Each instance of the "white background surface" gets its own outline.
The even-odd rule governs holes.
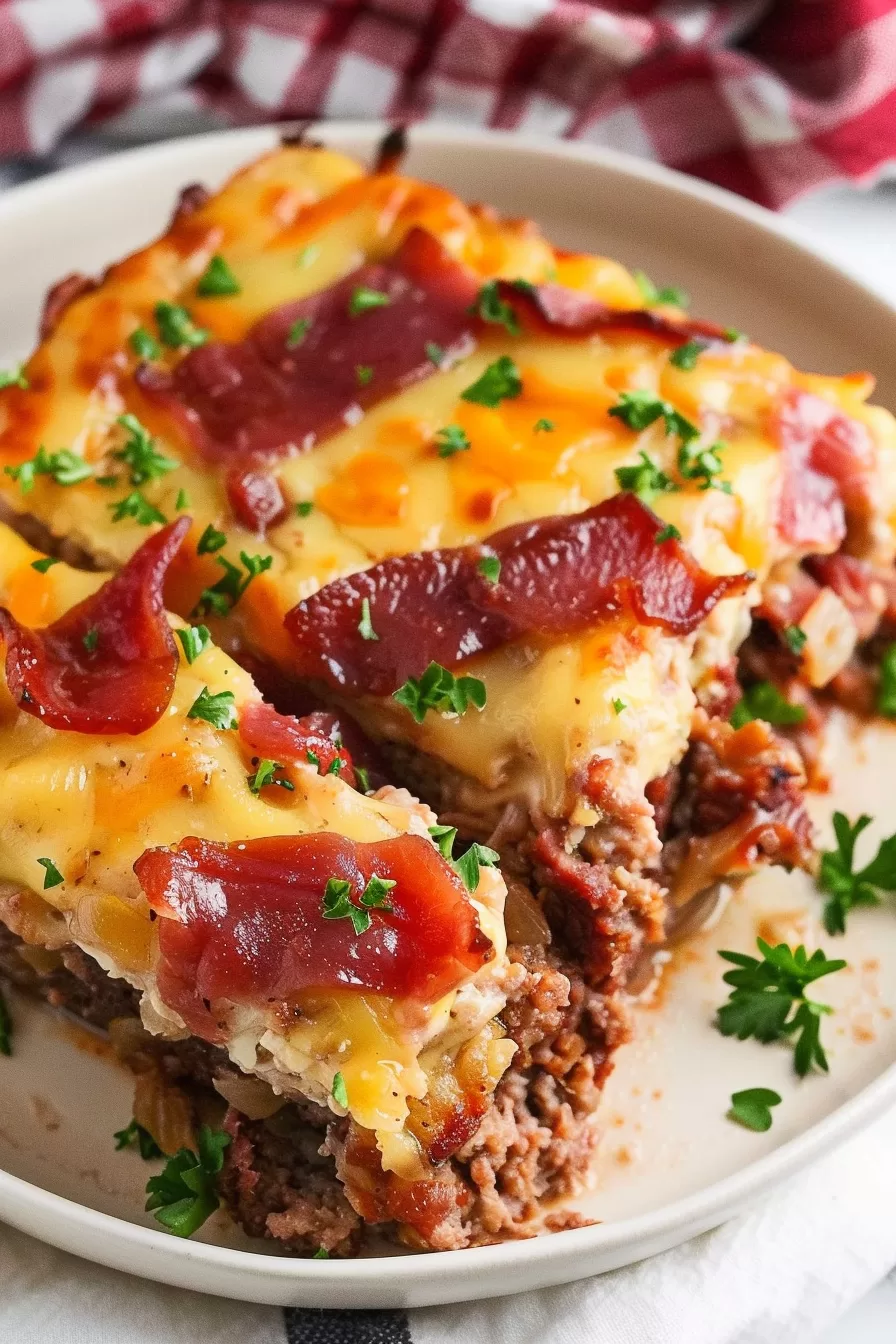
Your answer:
[[[839,191],[814,196],[799,203],[786,213],[812,231],[816,241],[833,259],[882,295],[896,302],[896,184],[889,184],[867,194],[850,191]],[[836,1328],[826,1334],[818,1344],[892,1344],[896,1336],[896,1275],[896,1270],[886,1281],[844,1317]]]

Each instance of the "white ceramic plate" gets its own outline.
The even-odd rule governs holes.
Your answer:
[[[637,1040],[621,1052],[601,1107],[605,1133],[592,1192],[578,1203],[599,1225],[520,1243],[436,1255],[325,1262],[287,1259],[238,1238],[221,1215],[205,1227],[201,1240],[184,1243],[162,1232],[140,1209],[147,1168],[134,1153],[114,1153],[111,1134],[130,1117],[131,1090],[127,1076],[106,1058],[102,1045],[38,1010],[16,1003],[16,1055],[0,1062],[0,1217],[39,1238],[108,1265],[197,1290],[259,1302],[324,1306],[411,1306],[498,1295],[584,1277],[658,1252],[718,1223],[896,1101],[896,920],[885,909],[856,912],[845,940],[820,936],[817,898],[804,878],[775,871],[754,878],[715,927],[676,955],[656,1004],[640,1011]],[[792,226],[730,195],[647,163],[581,146],[435,127],[414,130],[408,170],[516,215],[533,216],[558,243],[607,253],[692,292],[694,311],[736,326],[809,368],[831,372],[868,368],[880,375],[879,399],[896,408],[896,312],[814,254]],[[196,179],[213,186],[274,141],[274,131],[250,130],[169,143],[61,174],[0,199],[0,254],[5,284],[1,366],[29,350],[47,285],[70,269],[97,270],[163,229],[178,189]],[[852,967],[818,987],[838,1010],[825,1024],[831,1075],[796,1082],[785,1050],[723,1039],[710,1024],[724,996],[717,947],[750,948],[756,933],[822,943]],[[837,796],[816,800],[822,824],[837,801],[851,814],[875,813],[885,833],[896,828],[896,806],[886,784],[896,764],[896,731],[884,727],[840,741],[845,770]],[[784,1098],[769,1134],[753,1134],[724,1119],[731,1091],[760,1084],[778,1089]],[[367,154],[381,130],[344,124],[323,129],[322,137],[352,153]]]

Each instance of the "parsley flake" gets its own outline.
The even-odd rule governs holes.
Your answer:
[[[883,654],[880,665],[880,676],[877,694],[877,707],[879,712],[886,717],[896,717],[896,643],[892,643],[887,646]]]
[[[442,713],[452,713],[463,716],[470,704],[481,710],[486,702],[486,687],[481,680],[468,676],[455,677],[450,671],[436,662],[431,662],[419,679],[411,677],[392,695],[395,700],[409,710],[416,722],[421,723],[429,709]]]
[[[427,341],[424,348],[426,356],[429,361],[438,368],[441,368],[445,357],[445,352],[442,346],[434,342]]]
[[[803,945],[793,949],[782,943],[774,947],[758,937],[757,944],[762,959],[724,949],[718,955],[735,966],[722,977],[732,988],[728,1002],[719,1009],[716,1024],[722,1034],[744,1040],[751,1037],[763,1043],[784,1040],[793,1046],[795,1071],[803,1078],[815,1066],[826,1073],[829,1065],[820,1040],[821,1017],[833,1011],[828,1005],[806,998],[805,988],[814,981],[844,968],[847,963],[842,960],[829,960],[820,948],[809,957]]]
[[[327,882],[322,901],[322,914],[325,919],[335,919],[350,918],[356,937],[368,931],[372,921],[368,911],[357,906],[351,901],[352,888],[349,880],[330,878]]]
[[[628,707],[626,702],[619,698],[615,698],[612,700],[612,704],[615,714],[618,716]]]
[[[97,628],[90,628],[82,637],[82,644],[85,649],[91,653],[95,651],[97,647],[99,639],[99,634]]]
[[[175,634],[181,644],[187,664],[192,665],[205,650],[212,645],[212,639],[208,628],[202,625],[175,630]]]
[[[617,468],[614,474],[621,490],[628,491],[634,494],[644,503],[648,505],[661,493],[676,492],[679,488],[648,454],[642,450],[639,454],[640,460],[639,464]]]
[[[355,764],[354,769],[355,774],[359,791],[366,794],[370,791],[370,787],[369,772],[365,767]]]
[[[642,271],[636,271],[633,276],[646,305],[672,305],[683,308],[687,308],[689,304],[689,298],[686,292],[676,287],[657,288],[647,275]]]
[[[236,729],[238,722],[233,693],[229,691],[211,693],[206,685],[187,712],[187,717],[202,720],[221,730]]]
[[[291,325],[288,331],[285,344],[287,348],[291,350],[299,347],[303,342],[311,326],[311,318],[300,318]]]
[[[726,328],[722,333],[724,339],[730,343],[734,343],[740,341],[745,341],[749,339],[744,332],[734,328]]]
[[[515,336],[520,334],[520,324],[516,313],[511,304],[501,298],[498,280],[491,280],[482,286],[470,312],[479,316],[484,322],[504,326],[508,333]]]
[[[501,570],[501,560],[496,555],[484,555],[477,563],[477,571],[485,578],[487,582],[493,585],[497,583],[499,579]]]
[[[22,365],[18,365],[14,369],[8,370],[0,370],[0,389],[14,386],[27,391],[30,385],[28,379],[24,373]]]
[[[334,1076],[331,1091],[332,1098],[337,1104],[344,1109],[348,1110],[348,1099],[347,1090],[344,1078],[341,1072],[337,1072]]]
[[[728,1117],[745,1127],[756,1132],[765,1132],[771,1128],[772,1122],[771,1108],[780,1104],[782,1099],[778,1093],[770,1089],[758,1087],[748,1089],[732,1094]]]
[[[241,288],[231,268],[221,255],[215,255],[211,259],[205,271],[200,278],[197,284],[197,294],[202,297],[212,297],[236,295],[241,292]]]
[[[161,301],[155,305],[154,313],[163,343],[172,348],[179,348],[183,347],[194,348],[204,345],[209,339],[209,333],[194,324],[187,309],[183,306]]]
[[[277,772],[283,769],[283,765],[273,760],[265,758],[259,761],[254,775],[247,776],[248,787],[252,793],[257,795],[264,786],[275,785],[291,792],[295,790],[293,783],[287,779],[276,778]]]
[[[190,507],[190,503],[188,495],[185,489],[181,488],[178,492],[175,502],[175,509],[178,511],[183,510]]]
[[[372,366],[364,365],[357,365],[355,370],[356,374],[356,378],[359,386],[368,386],[373,379],[374,373]]]
[[[45,871],[43,886],[43,890],[48,890],[64,883],[65,879],[52,860],[48,858],[38,858],[37,862]]]
[[[388,893],[396,886],[396,881],[392,879],[386,879],[374,874],[369,879],[361,895],[361,904],[366,908],[378,908],[388,913],[392,913],[392,907],[387,901]]]
[[[324,1247],[320,1245],[314,1253],[311,1258],[318,1260],[330,1260],[330,1252]]]
[[[309,516],[315,507],[312,501],[300,501],[295,504],[295,511],[298,516],[304,518]]]
[[[709,343],[701,340],[689,340],[671,353],[669,357],[670,364],[684,371],[692,371],[696,366],[697,360],[701,353],[708,348]]]
[[[23,494],[29,493],[34,487],[35,478],[42,475],[50,476],[57,484],[68,487],[81,483],[92,476],[92,468],[81,457],[67,449],[62,449],[50,454],[42,444],[34,457],[15,466],[4,466],[4,473],[18,483]]]
[[[131,485],[139,486],[147,481],[161,477],[180,466],[180,461],[166,457],[156,449],[155,441],[134,414],[127,413],[118,417],[117,423],[127,431],[127,439],[123,448],[111,454],[114,458],[123,462],[130,468],[129,477]]]
[[[355,317],[372,310],[385,307],[391,305],[391,299],[389,295],[381,291],[364,286],[359,286],[353,292],[350,298],[348,308],[350,316]]]
[[[480,867],[492,867],[498,862],[500,855],[492,849],[475,841],[463,854],[453,861],[453,865],[469,892],[473,893],[477,889],[480,879]]]
[[[874,858],[857,872],[853,871],[855,843],[858,837],[871,823],[871,818],[863,813],[853,825],[842,812],[833,814],[833,824],[837,845],[836,850],[822,852],[818,885],[829,897],[824,907],[823,918],[825,928],[830,935],[844,934],[847,914],[856,906],[871,906],[879,904],[879,891],[896,891],[896,834],[882,841]]]
[[[254,578],[270,569],[273,563],[273,556],[248,555],[245,551],[240,551],[240,560],[245,572],[222,556],[216,556],[216,563],[224,569],[224,575],[215,585],[202,591],[194,613],[197,617],[209,613],[221,616],[226,615],[240,600]]]
[[[373,627],[371,618],[370,607],[370,598],[364,597],[361,604],[361,615],[357,627],[362,639],[369,641],[378,641],[379,637]]]
[[[58,558],[50,556],[46,556],[31,563],[31,567],[38,572],[45,574],[53,566],[61,562]]]
[[[151,1134],[133,1118],[127,1127],[113,1134],[116,1152],[131,1147],[136,1147],[142,1159],[148,1161],[160,1158],[164,1156],[163,1152]]]
[[[147,329],[141,326],[132,332],[128,339],[132,351],[142,360],[154,360],[159,358],[162,352],[159,344]]]
[[[796,625],[789,625],[783,632],[784,640],[793,654],[799,655],[806,644],[807,636],[804,630],[800,627]]]
[[[533,428],[535,433],[546,432],[551,432],[555,430],[555,422],[547,418],[540,418],[535,423]]]
[[[701,449],[686,441],[679,448],[678,467],[683,479],[700,481],[699,489],[719,488],[731,494],[730,484],[717,480],[723,468],[720,452],[724,445],[718,442]]]
[[[449,861],[453,859],[453,848],[457,835],[457,828],[446,825],[436,825],[428,828],[429,833],[443,858]]]
[[[204,530],[197,544],[197,555],[212,554],[221,549],[227,543],[227,536],[209,523]]]
[[[747,723],[760,718],[775,726],[789,726],[801,723],[806,719],[806,711],[804,707],[790,703],[777,687],[769,682],[758,682],[747,688],[743,693],[742,699],[735,705],[729,720],[734,728],[740,728]]]
[[[12,1016],[1,990],[0,993],[0,1055],[10,1057],[12,1053],[12,1047],[11,1042],[13,1030]]]
[[[469,450],[471,446],[471,441],[462,427],[456,424],[450,424],[438,430],[435,436],[435,442],[439,457],[448,458],[460,452]]]
[[[159,523],[163,524],[167,521],[165,515],[154,505],[150,502],[140,490],[135,490],[116,503],[108,506],[112,513],[112,521],[117,522],[131,517],[138,525],[148,526],[154,523]]]
[[[186,1238],[192,1235],[220,1205],[215,1180],[223,1167],[223,1152],[230,1142],[228,1134],[201,1125],[197,1138],[197,1152],[183,1147],[167,1160],[164,1171],[150,1178],[146,1187],[147,1197],[146,1210],[154,1213],[155,1219],[177,1236]]]
[[[647,428],[659,419],[663,419],[667,433],[676,435],[687,443],[699,437],[700,431],[668,402],[646,388],[620,393],[619,400],[607,413],[619,419],[629,428],[639,432]]]
[[[518,367],[509,356],[504,355],[488,366],[479,378],[461,393],[461,398],[466,401],[492,408],[496,408],[502,400],[518,398],[522,392],[522,381]]]
[[[656,544],[662,544],[670,540],[681,541],[682,535],[678,528],[672,524],[668,524],[656,533],[654,539]]]

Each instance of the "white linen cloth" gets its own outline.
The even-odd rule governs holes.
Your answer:
[[[824,1330],[896,1265],[896,1111],[891,1111],[861,1135],[787,1183],[750,1212],[717,1229],[653,1259],[579,1283],[510,1298],[400,1313],[317,1313],[238,1304],[152,1284],[75,1259],[0,1226],[0,1341],[10,1344],[309,1344],[499,1344],[785,1344],[817,1344]]]

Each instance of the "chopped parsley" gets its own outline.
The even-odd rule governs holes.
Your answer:
[[[620,715],[628,707],[626,702],[619,698],[614,698],[612,701],[612,706],[616,715]]]
[[[370,789],[369,771],[364,767],[359,765],[355,765],[354,770],[358,786],[360,791],[366,794]]]
[[[20,365],[10,370],[0,370],[0,389],[14,386],[27,391],[30,385],[22,367],[24,366]]]
[[[325,1247],[321,1246],[320,1245],[314,1253],[311,1258],[318,1260],[330,1260],[330,1255],[328,1251]]]
[[[344,1109],[348,1110],[348,1099],[347,1090],[344,1078],[341,1072],[336,1072],[334,1076],[331,1091],[332,1098],[337,1104]]]
[[[236,729],[238,722],[233,692],[227,691],[212,694],[206,685],[187,712],[187,717],[202,720],[221,730]]]
[[[257,795],[264,786],[275,785],[289,791],[294,791],[294,784],[287,779],[276,778],[277,772],[284,768],[281,764],[273,760],[265,758],[258,761],[258,765],[254,774],[247,777],[248,786],[251,792]]]
[[[492,867],[498,862],[500,855],[492,849],[475,841],[463,854],[453,861],[453,865],[469,892],[474,893],[480,881],[480,867]]]
[[[224,258],[219,255],[214,255],[211,259],[205,271],[200,278],[197,284],[197,294],[202,297],[213,297],[235,295],[241,293],[241,288],[232,270]]]
[[[322,906],[323,917],[327,919],[350,918],[356,937],[369,930],[372,921],[369,909],[377,908],[391,914],[392,908],[387,901],[388,892],[395,886],[395,881],[373,875],[368,881],[360,898],[361,907],[353,903],[351,882],[343,879],[329,878],[324,892]]]
[[[445,352],[442,346],[434,342],[427,341],[424,348],[427,359],[437,368],[441,368],[445,357]]]
[[[668,402],[646,388],[620,393],[619,400],[607,413],[619,419],[630,429],[639,432],[647,428],[659,419],[663,419],[667,433],[677,435],[685,444],[699,437],[700,431]]]
[[[436,431],[434,440],[437,448],[438,455],[442,458],[448,458],[460,452],[469,450],[471,446],[470,440],[463,428],[456,424],[450,424]]]
[[[731,493],[730,483],[718,480],[723,468],[720,452],[724,445],[718,442],[701,449],[686,441],[680,445],[678,457],[678,467],[683,479],[700,481],[699,490],[715,488]]]
[[[287,334],[285,343],[287,348],[291,350],[299,347],[303,342],[311,326],[311,318],[300,318],[291,325]]]
[[[453,848],[457,835],[457,828],[440,824],[428,828],[430,835],[443,858],[449,861],[453,859]]]
[[[131,333],[129,340],[129,344],[133,352],[142,360],[151,360],[158,359],[162,354],[160,345],[146,328],[141,326]]]
[[[709,343],[701,340],[689,340],[671,353],[668,361],[674,366],[682,370],[691,371],[696,367],[697,360],[701,353],[708,348]]]
[[[388,913],[392,913],[392,907],[388,902],[388,894],[395,886],[397,882],[393,879],[386,879],[374,874],[368,880],[360,898],[362,906],[369,909],[376,908]]]
[[[97,647],[99,639],[99,634],[97,628],[90,628],[82,637],[82,644],[85,649],[91,653],[95,651]]]
[[[201,616],[208,613],[224,616],[237,604],[254,578],[270,569],[273,563],[273,556],[248,555],[245,551],[240,551],[240,560],[245,572],[222,556],[216,556],[216,562],[224,569],[225,574],[215,585],[202,591],[194,614]]]
[[[140,490],[134,490],[117,503],[108,506],[112,513],[112,521],[116,522],[132,517],[140,526],[147,526],[157,522],[163,524],[167,521],[164,514],[154,505],[150,502]]]
[[[726,328],[722,334],[724,339],[730,343],[748,339],[745,333],[735,328]]]
[[[53,566],[61,562],[58,558],[50,556],[46,556],[31,563],[31,567],[38,572],[45,574]]]
[[[879,904],[879,891],[896,891],[896,834],[882,841],[874,858],[860,870],[853,872],[855,846],[857,838],[871,823],[872,818],[864,814],[852,825],[843,813],[837,811],[832,817],[837,846],[835,850],[822,852],[818,883],[820,888],[828,897],[823,914],[824,927],[831,936],[844,933],[847,914],[856,906],[871,906]]]
[[[534,433],[545,432],[551,432],[555,430],[555,422],[547,418],[541,418],[535,422],[534,429]]]
[[[314,506],[313,501],[300,501],[295,504],[295,511],[298,516],[303,518],[307,517],[313,512]]]
[[[685,291],[676,287],[657,288],[647,275],[642,271],[635,271],[634,277],[645,303],[649,305],[672,305],[683,308],[687,308],[689,304],[689,297]]]
[[[310,748],[306,750],[306,758],[309,763],[319,768],[320,764],[320,757]]]
[[[892,643],[887,646],[883,654],[880,665],[880,677],[877,694],[877,707],[879,712],[886,717],[896,717],[896,643]]]
[[[672,524],[668,524],[658,531],[655,535],[654,539],[656,544],[662,544],[671,540],[680,541],[682,535],[678,528]]]
[[[485,578],[487,582],[493,585],[497,583],[499,579],[501,570],[501,562],[498,556],[492,555],[484,555],[477,563],[477,571]]]
[[[296,265],[301,268],[308,267],[316,261],[320,253],[320,246],[315,244],[310,244],[301,249],[297,255],[296,260]]]
[[[133,1118],[126,1128],[114,1133],[116,1152],[131,1147],[136,1147],[142,1159],[148,1161],[164,1157],[162,1150],[149,1132]]]
[[[43,890],[48,890],[62,884],[65,880],[63,876],[52,860],[48,858],[38,858],[37,862],[45,871],[43,886]]]
[[[173,348],[187,347],[194,348],[204,345],[209,339],[209,333],[194,324],[187,309],[182,306],[163,301],[156,304],[154,312],[163,344]]]
[[[223,548],[227,541],[226,535],[209,523],[204,530],[197,544],[197,555],[212,554]]]
[[[774,726],[792,726],[803,722],[806,717],[806,710],[803,706],[791,704],[779,690],[771,682],[757,682],[744,690],[742,698],[735,706],[729,719],[733,727],[739,728],[756,719],[762,719]]]
[[[634,465],[621,467],[615,470],[615,476],[621,490],[628,491],[634,494],[644,503],[648,505],[660,494],[680,489],[646,452],[642,450],[639,454],[640,462]]]
[[[159,478],[180,466],[179,461],[166,457],[156,449],[155,441],[134,414],[127,413],[118,417],[117,423],[127,431],[127,439],[124,446],[121,450],[113,452],[112,456],[126,464],[130,468],[129,476],[131,485],[138,486],[150,480]]]
[[[792,653],[799,656],[805,645],[807,640],[807,636],[804,630],[800,627],[796,625],[790,625],[784,629],[783,634],[785,642]]]
[[[391,299],[389,295],[381,291],[364,286],[359,286],[353,292],[350,298],[348,308],[350,316],[355,317],[372,310],[385,307],[391,305]]]
[[[486,688],[481,680],[468,676],[455,677],[452,673],[437,662],[431,662],[419,679],[411,677],[393,694],[393,698],[407,709],[418,724],[423,721],[428,710],[463,715],[471,704],[481,710],[486,702]]]
[[[201,1125],[197,1138],[197,1151],[183,1148],[167,1160],[164,1171],[148,1180],[146,1188],[147,1195],[146,1210],[153,1213],[157,1221],[174,1234],[185,1238],[191,1236],[220,1205],[215,1181],[223,1166],[223,1152],[230,1142],[228,1134]]]
[[[192,665],[196,660],[212,643],[211,635],[207,627],[202,625],[175,630],[175,634],[181,644],[187,664]]]
[[[518,367],[509,356],[504,355],[488,366],[479,378],[461,393],[461,398],[466,401],[492,408],[496,408],[502,400],[516,398],[522,394],[522,381]]]
[[[179,511],[190,507],[190,503],[188,495],[185,489],[181,488],[178,492],[175,503],[175,509]]]
[[[357,365],[355,370],[356,374],[356,378],[359,386],[368,386],[373,379],[374,373],[372,366],[364,365]]]
[[[793,1046],[795,1071],[803,1078],[815,1066],[824,1072],[828,1070],[827,1058],[820,1041],[821,1017],[833,1011],[829,1006],[807,998],[804,991],[813,981],[845,968],[844,960],[829,960],[820,948],[809,957],[803,945],[793,949],[782,943],[774,947],[758,937],[757,944],[762,959],[726,950],[718,955],[735,966],[722,977],[732,988],[728,1002],[719,1009],[716,1024],[722,1034],[744,1040],[751,1037],[763,1043],[784,1040]]]
[[[771,1108],[780,1104],[782,1099],[778,1093],[770,1089],[758,1087],[748,1089],[732,1094],[728,1117],[748,1129],[758,1132],[765,1132],[771,1128],[772,1122]]]
[[[13,1030],[12,1016],[1,990],[0,992],[0,1055],[10,1057],[12,1053],[11,1041]]]
[[[369,641],[378,641],[379,637],[375,631],[372,624],[370,609],[370,598],[364,597],[361,604],[361,615],[357,627],[362,639]]]
[[[520,324],[513,306],[501,298],[498,280],[491,280],[483,285],[470,311],[487,323],[501,325],[512,335],[520,335]]]
[[[33,458],[14,466],[4,466],[4,473],[18,483],[23,494],[28,493],[33,489],[36,476],[49,475],[58,485],[69,486],[81,483],[92,476],[92,468],[81,457],[67,449],[61,449],[50,454],[42,444]]]

